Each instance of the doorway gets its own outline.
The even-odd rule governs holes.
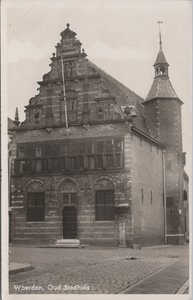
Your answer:
[[[77,236],[77,216],[76,207],[74,206],[65,206],[63,209],[63,238],[66,239],[75,239]]]

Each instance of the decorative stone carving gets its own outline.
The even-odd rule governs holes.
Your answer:
[[[60,192],[76,192],[77,190],[76,184],[72,181],[71,180],[67,180],[63,182],[60,187]]]
[[[33,137],[40,137],[41,136],[41,132],[38,130],[34,130],[30,131],[30,136]]]
[[[98,125],[97,128],[98,131],[103,133],[106,132],[113,132],[115,128],[115,125],[111,124],[107,125]]]
[[[67,136],[69,136],[75,134],[77,131],[77,129],[73,127],[69,127],[71,128],[66,128],[60,129],[59,133],[60,131],[60,134]]]
[[[96,182],[95,187],[95,189],[108,188],[109,188],[113,189],[114,187],[113,183],[108,179],[100,179]]]
[[[28,183],[27,182],[26,189],[28,191],[44,191],[44,188],[43,183],[42,183],[37,180],[34,180],[32,181]]]

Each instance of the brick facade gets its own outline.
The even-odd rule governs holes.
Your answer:
[[[69,237],[79,239],[82,244],[119,246],[124,247],[136,244],[163,244],[165,232],[165,208],[164,177],[164,146],[166,150],[166,190],[171,189],[172,197],[181,197],[181,175],[182,167],[180,155],[182,151],[180,107],[179,102],[170,100],[162,102],[160,100],[143,102],[140,97],[96,66],[88,60],[80,42],[76,38],[76,33],[70,30],[68,23],[66,28],[61,34],[61,41],[56,45],[56,50],[51,59],[51,70],[43,76],[43,80],[39,84],[38,95],[30,99],[25,111],[26,115],[25,121],[19,125],[17,114],[13,131],[11,165],[12,173],[11,183],[12,231],[12,242],[29,243],[52,244],[58,239]],[[170,219],[168,223],[169,232],[175,232],[180,225],[178,218]],[[177,199],[175,212],[181,207]],[[169,172],[169,162],[172,167],[172,177]]]

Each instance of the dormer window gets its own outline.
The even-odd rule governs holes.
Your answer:
[[[104,107],[101,105],[97,107],[97,117],[101,119],[104,118]]]
[[[35,123],[39,123],[40,115],[40,111],[39,110],[35,110],[34,113],[34,121]]]

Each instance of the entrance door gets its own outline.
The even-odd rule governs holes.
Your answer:
[[[76,207],[74,206],[65,206],[63,210],[63,238],[66,239],[75,239],[77,236],[77,225],[76,221],[77,221],[76,211]]]

